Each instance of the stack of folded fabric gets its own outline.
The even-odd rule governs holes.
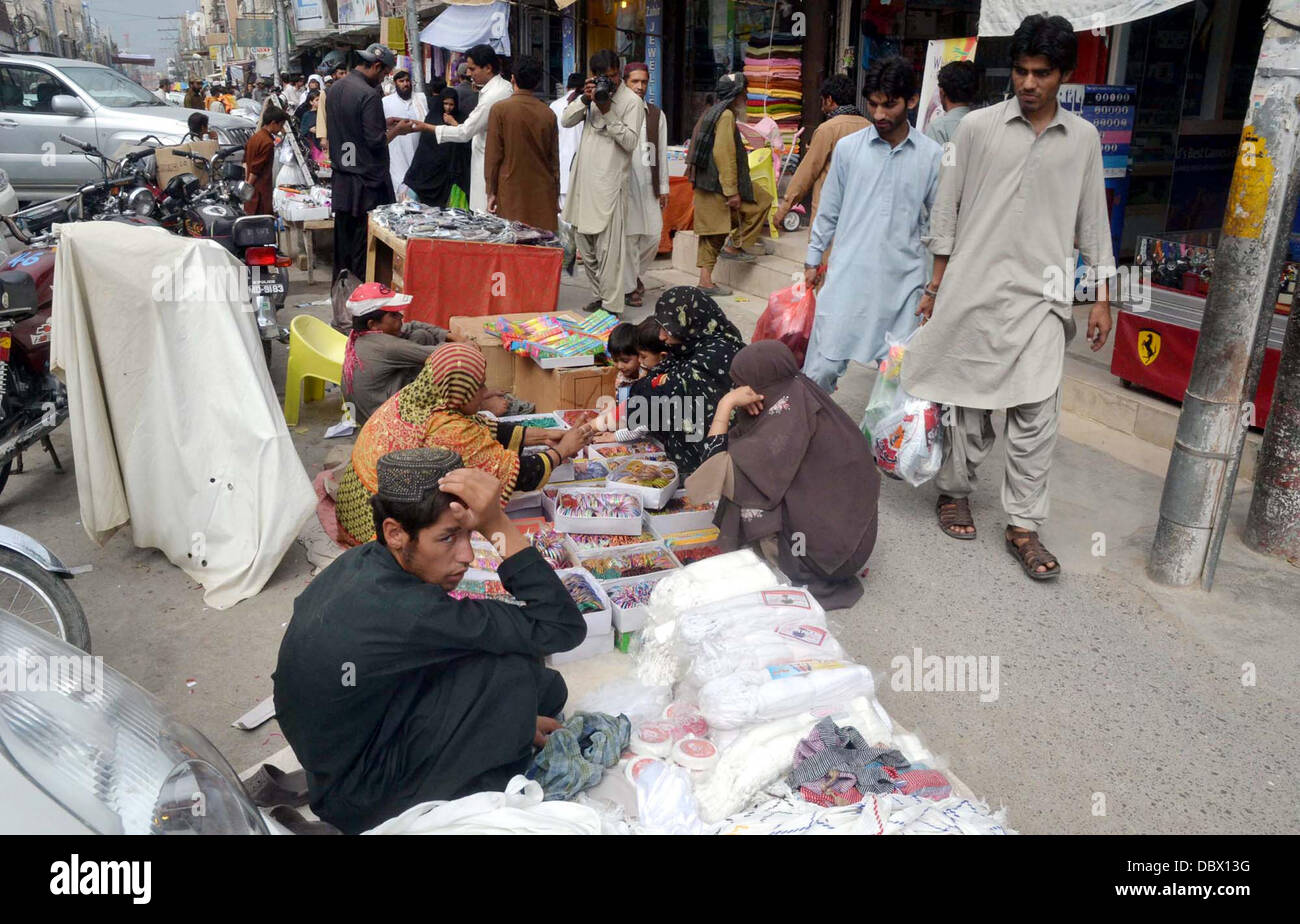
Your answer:
[[[792,144],[795,132],[800,128],[802,107],[802,39],[789,33],[773,32],[752,33],[744,49],[744,71],[748,84],[747,116],[750,121],[756,121],[767,115],[779,124],[787,150]]]

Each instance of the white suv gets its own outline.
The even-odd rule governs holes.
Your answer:
[[[193,110],[167,104],[114,69],[91,62],[24,53],[0,52],[0,168],[7,173],[19,199],[27,203],[64,196],[101,177],[98,164],[57,139],[64,133],[112,156],[121,147],[151,135],[164,144],[180,143],[188,130],[187,121]],[[221,113],[209,113],[210,127],[217,131],[222,144],[245,144],[256,127],[250,120]]]

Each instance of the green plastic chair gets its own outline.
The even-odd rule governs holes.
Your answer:
[[[287,426],[297,426],[301,402],[321,400],[324,396],[324,383],[328,382],[341,385],[344,354],[348,338],[325,322],[309,315],[300,315],[292,319],[290,326],[289,352],[284,401],[284,414]]]

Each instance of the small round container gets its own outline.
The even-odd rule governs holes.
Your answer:
[[[672,719],[686,715],[699,715],[699,709],[697,705],[681,702],[672,702],[665,709],[663,715],[664,719]]]
[[[660,760],[652,757],[635,757],[625,763],[625,776],[630,783],[635,786],[638,778],[647,768],[653,765],[664,763]]]
[[[630,742],[630,749],[638,755],[646,757],[666,758],[671,754],[673,743],[673,726],[666,722],[652,722],[643,724],[634,733]]]
[[[709,729],[707,721],[702,715],[685,713],[675,716],[671,721],[673,730],[672,735],[675,742],[688,737],[703,738],[707,736]]]
[[[673,748],[672,755],[673,761],[684,768],[693,771],[702,771],[711,769],[718,763],[719,755],[717,748],[712,742],[702,738],[687,737],[677,741]]]

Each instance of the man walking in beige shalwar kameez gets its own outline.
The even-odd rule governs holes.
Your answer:
[[[969,505],[976,469],[994,445],[992,410],[1006,410],[1006,460],[1001,496],[1008,520],[1004,541],[1027,575],[1039,581],[1059,576],[1060,564],[1037,537],[1048,512],[1047,480],[1057,432],[1066,334],[1073,335],[1074,247],[1102,279],[1114,272],[1098,132],[1091,124],[1057,105],[1057,92],[1076,62],[1076,40],[1069,22],[1060,16],[1032,15],[1023,21],[1012,39],[1011,58],[1015,98],[971,113],[958,126],[953,162],[945,161],[931,221],[930,248],[935,257],[934,274],[916,311],[928,320],[912,339],[903,364],[903,388],[912,395],[947,405],[937,511],[942,531],[956,539],[976,538]],[[1111,313],[1103,282],[1087,323],[1093,351],[1102,348],[1111,330]]]
[[[591,56],[589,77],[583,91],[566,109],[560,123],[566,128],[586,121],[572,169],[570,187],[562,218],[573,227],[577,250],[597,298],[585,308],[589,312],[601,307],[618,315],[624,308],[625,236],[626,201],[623,189],[628,182],[632,156],[637,152],[646,108],[642,100],[621,81],[617,55],[605,49]],[[601,101],[595,97],[595,77],[605,76],[615,88],[609,99]]]

